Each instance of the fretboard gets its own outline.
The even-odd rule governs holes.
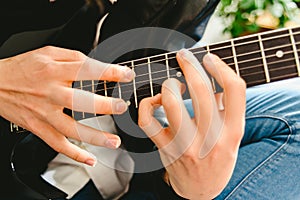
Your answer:
[[[299,56],[298,56],[300,41],[300,27],[275,30],[229,40],[205,46],[190,49],[202,64],[202,59],[205,54],[210,52],[216,54],[226,63],[241,77],[246,81],[248,87],[300,76]],[[128,104],[137,108],[140,100],[145,97],[152,96],[160,92],[161,86],[166,79],[173,78],[179,79],[183,82],[185,81],[182,73],[175,58],[177,52],[170,52],[121,63],[120,64],[128,66],[136,73],[135,79],[129,83],[113,83],[93,81],[80,81],[75,83],[74,87],[107,96],[111,96],[124,99]],[[78,112],[73,112],[74,119],[81,119],[96,116],[96,114]],[[221,91],[214,79],[210,78],[215,92]],[[184,96],[188,99],[188,93]]]

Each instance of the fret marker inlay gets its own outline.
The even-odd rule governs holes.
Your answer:
[[[177,72],[176,75],[178,78],[182,76],[182,73],[181,72]]]
[[[284,52],[282,50],[278,50],[276,53],[276,57],[278,58],[282,58],[284,56]]]

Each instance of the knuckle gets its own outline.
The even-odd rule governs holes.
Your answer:
[[[75,95],[72,93],[67,92],[63,93],[63,92],[61,93],[59,99],[60,97],[61,101],[64,105],[60,105],[63,106],[64,106],[68,108],[73,108],[75,99]]]
[[[81,160],[81,158],[80,160],[81,156],[79,152],[75,151],[72,155],[73,160],[80,162]]]
[[[50,53],[55,50],[55,47],[48,45],[46,46],[41,48],[41,49],[39,50],[44,51],[48,53],[50,52]]]
[[[110,77],[114,80],[119,80],[121,75],[121,73],[119,69],[113,65],[108,65],[107,70],[108,73]]]
[[[145,117],[139,117],[138,121],[138,125],[143,129],[143,128],[148,126],[149,124],[150,126],[150,119]]]
[[[142,99],[140,102],[140,103],[139,107],[142,108],[143,108],[149,105],[151,100],[148,96],[147,98]]]
[[[58,153],[64,153],[64,149],[63,145],[56,145],[51,147]]]
[[[188,163],[197,163],[198,159],[197,153],[196,155],[193,151],[189,150],[187,150],[182,156],[183,159]]]
[[[47,76],[52,76],[50,75],[56,74],[57,70],[56,63],[54,60],[49,59],[44,62],[44,67],[42,71],[40,72]]]
[[[84,60],[85,59],[85,55],[79,51],[74,50],[70,50],[70,53],[72,57],[76,60]]]
[[[111,114],[113,110],[113,100],[108,98],[106,98],[102,100],[100,101],[102,102],[95,104],[96,111],[97,113],[106,114]]]

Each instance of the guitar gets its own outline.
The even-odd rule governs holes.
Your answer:
[[[255,34],[195,48],[190,49],[200,62],[206,53],[213,53],[217,55],[242,78],[243,78],[249,87],[296,77],[300,77],[300,63],[299,59],[300,39],[300,26],[293,28],[287,28]],[[169,78],[178,78],[181,82],[185,82],[183,74],[180,69],[176,60],[176,51],[175,51],[119,63],[122,65],[126,65],[132,68],[136,75],[135,79],[129,83],[121,83],[90,81],[76,81],[73,88],[77,88],[106,96],[112,96],[124,99],[128,104],[131,110],[137,110],[139,102],[143,98],[154,95],[160,92],[161,86],[164,81]],[[115,121],[119,129],[124,132],[133,134],[129,137],[139,137],[143,139],[142,132],[135,123],[136,119],[136,115],[129,113],[125,113],[124,115],[114,116]],[[17,140],[22,143],[23,139],[33,134],[2,118],[0,120],[3,134],[11,134],[21,138]],[[70,115],[72,115],[76,120],[80,121],[85,119],[97,117],[97,114],[71,111]],[[210,77],[211,82],[214,92],[221,92],[223,88],[220,88],[214,79]],[[188,90],[184,95],[184,99],[189,98]],[[128,121],[128,114],[135,119]],[[21,153],[18,157],[22,157],[22,152],[18,151]]]

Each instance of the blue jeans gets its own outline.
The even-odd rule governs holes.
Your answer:
[[[231,180],[221,194],[214,199],[218,200],[229,199],[235,200],[256,199],[254,200],[280,199],[289,200],[300,199],[300,107],[300,79],[284,81],[285,84],[279,83],[264,85],[247,89],[247,105],[245,134],[243,138],[239,152],[237,163]],[[135,193],[127,194],[126,200],[154,199],[153,194],[137,192]],[[74,200],[84,199],[87,200],[93,195],[82,196],[78,194]],[[188,101],[187,108],[192,116],[192,105]],[[83,189],[87,195],[90,186]]]
[[[287,200],[300,199],[300,126],[300,79],[292,79],[294,80],[283,81],[284,85],[280,83],[271,84],[249,89],[247,91],[247,105],[245,134],[242,141],[236,166],[232,177],[228,185],[215,200],[232,199],[236,200],[241,199],[283,199]]]

